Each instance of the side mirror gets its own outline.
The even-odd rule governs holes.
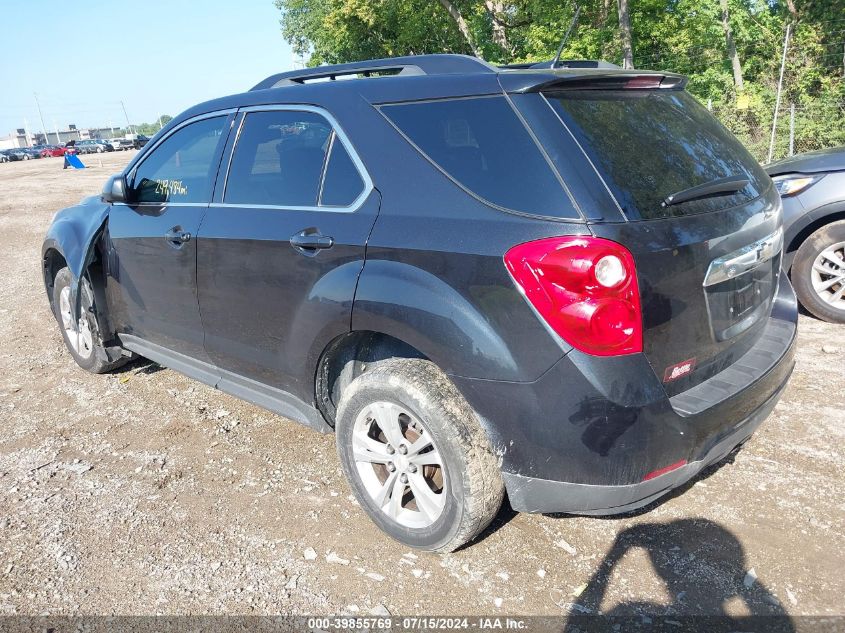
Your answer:
[[[103,188],[102,197],[104,201],[112,203],[123,203],[127,201],[125,180],[122,174],[117,174],[110,177]]]

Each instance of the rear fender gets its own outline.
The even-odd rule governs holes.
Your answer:
[[[360,278],[352,311],[352,330],[368,330],[386,334],[402,341],[418,350],[447,373],[462,376],[505,379],[519,375],[519,368],[507,344],[491,326],[487,319],[458,291],[431,273],[402,262],[368,259]]]

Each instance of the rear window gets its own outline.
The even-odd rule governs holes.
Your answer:
[[[508,209],[545,216],[577,218],[577,213],[554,173],[526,129],[504,97],[478,97],[381,106],[382,112],[430,160],[461,186],[487,202]]]
[[[585,92],[546,93],[546,97],[584,149],[609,186],[629,219],[651,219],[717,211],[752,200],[766,189],[767,178],[758,164],[735,137],[689,94],[683,91],[646,91],[636,90],[614,91],[592,90]],[[672,194],[725,177],[737,177],[749,180],[749,184],[736,194],[714,196],[662,207],[661,203]]]

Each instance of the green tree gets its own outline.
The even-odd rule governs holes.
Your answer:
[[[291,0],[274,0],[281,13],[282,33],[297,53],[306,57],[310,66],[379,57],[446,52],[478,55],[493,63],[551,60],[578,7],[580,18],[563,50],[563,58],[603,59],[636,67],[678,72],[689,76],[688,89],[704,103],[761,158],[765,157],[771,128],[785,28],[790,23],[793,36],[788,50],[783,95],[784,113],[792,103],[796,105],[796,148],[804,150],[845,141],[845,0],[584,0]],[[784,122],[777,137],[776,157],[788,151],[788,122]]]

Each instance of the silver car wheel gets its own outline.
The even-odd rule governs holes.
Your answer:
[[[70,294],[70,286],[62,288],[60,295],[60,303],[59,307],[62,323],[67,339],[76,354],[85,359],[89,358],[93,352],[93,338],[91,329],[87,317],[84,313],[80,316],[79,327],[75,327],[71,309]]]
[[[374,502],[387,516],[400,525],[411,528],[424,528],[434,524],[443,512],[446,496],[446,473],[443,460],[430,433],[420,421],[401,406],[390,402],[380,401],[365,407],[358,415],[352,432],[353,456],[358,474],[368,494]]]
[[[825,302],[835,309],[845,310],[845,242],[839,242],[824,249],[816,258],[812,266],[811,277],[812,286],[819,297]]]

